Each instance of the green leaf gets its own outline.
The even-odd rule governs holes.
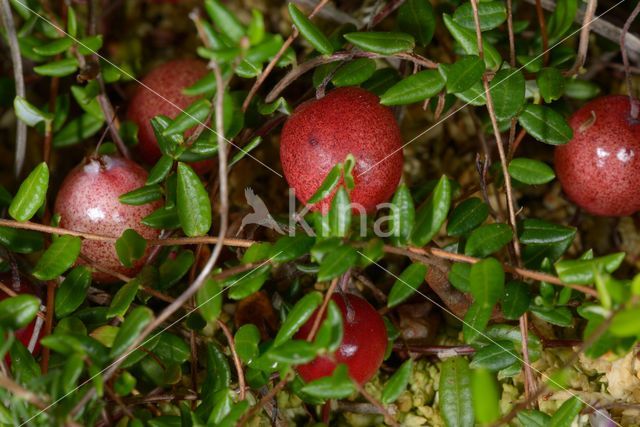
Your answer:
[[[494,107],[495,114],[498,120],[505,120],[510,119],[516,115],[524,103],[525,99],[525,80],[524,76],[520,70],[506,69],[498,71],[490,83],[490,91],[491,97]]]
[[[241,276],[233,281],[228,285],[229,289],[228,297],[234,300],[240,300],[258,291],[268,278],[271,267],[271,265],[265,264]]]
[[[110,353],[110,357],[114,358],[119,356],[135,341],[138,336],[153,319],[154,315],[152,310],[146,307],[139,306],[132,310],[123,322],[113,343]]]
[[[470,285],[470,290],[474,300],[464,319],[463,331],[466,342],[473,342],[485,329],[491,316],[494,306],[504,292],[504,272],[501,264],[493,258],[489,258],[480,261],[472,266],[469,277]]]
[[[486,104],[486,96],[484,87],[482,82],[478,81],[470,88],[460,93],[456,93],[455,96],[462,100],[466,103],[476,106],[482,106]]]
[[[46,163],[42,162],[35,168],[21,184],[17,193],[13,199],[9,207],[9,214],[15,219],[22,222],[31,219],[37,212],[43,204],[45,200],[49,182],[49,170]]]
[[[443,78],[437,70],[425,70],[409,76],[394,85],[383,94],[380,99],[381,104],[389,106],[396,105],[402,105],[422,101],[438,94],[444,86],[445,82]]]
[[[469,89],[481,80],[485,69],[485,64],[477,55],[469,55],[461,58],[453,64],[438,64],[439,71],[446,80],[447,93],[460,93]]]
[[[547,322],[558,326],[565,327],[569,327],[573,325],[573,316],[571,311],[566,307],[562,307],[548,308],[537,306],[533,306],[529,309],[535,316]]]
[[[162,188],[157,183],[152,185],[146,185],[126,193],[119,196],[119,201],[124,204],[133,205],[143,205],[161,199],[163,195]],[[170,160],[169,165],[172,166],[172,159],[167,156]]]
[[[376,63],[374,60],[367,58],[360,58],[346,64],[338,69],[331,80],[335,87],[352,86],[359,85],[370,78],[376,70]]]
[[[552,168],[546,164],[540,161],[522,157],[513,159],[509,164],[508,169],[510,176],[519,181],[531,185],[539,185],[547,183],[551,181],[555,178],[555,174]]]
[[[205,99],[201,99],[196,101],[190,105],[177,116],[163,131],[163,136],[167,137],[182,134],[187,130],[197,125],[205,122],[209,115],[212,107],[211,102]]]
[[[79,237],[67,235],[63,235],[55,239],[51,245],[44,253],[37,263],[32,274],[38,279],[43,281],[52,280],[58,277],[62,274],[74,264],[80,253],[81,245],[82,241]]]
[[[444,223],[447,217],[451,203],[452,193],[451,183],[446,176],[442,176],[429,198],[417,211],[415,224],[412,235],[411,240],[416,246],[423,246],[430,242],[440,229]]]
[[[415,40],[411,35],[400,32],[351,32],[343,35],[345,39],[356,46],[364,50],[384,55],[391,55],[412,50],[415,45]]]
[[[314,291],[307,294],[297,302],[291,310],[282,324],[274,340],[273,345],[277,346],[281,345],[290,339],[299,329],[303,325],[310,319],[317,307],[319,307],[323,299],[322,294]]]
[[[555,68],[544,68],[537,74],[536,80],[540,93],[546,103],[550,103],[560,98],[564,92],[565,86],[565,78],[559,70]]]
[[[137,293],[140,286],[140,283],[138,279],[134,278],[122,286],[113,297],[107,313],[107,318],[119,317],[123,319],[126,312],[127,312]]]
[[[72,74],[77,71],[78,67],[78,63],[77,59],[73,58],[67,58],[45,64],[44,65],[36,66],[33,69],[36,73],[44,76],[57,77],[64,77]]]
[[[517,417],[518,421],[525,427],[544,427],[548,426],[551,418],[550,416],[540,411],[534,410],[526,410],[518,412]]]
[[[479,257],[483,258],[498,251],[503,247],[510,242],[513,237],[513,233],[510,226],[500,223],[488,224],[479,227],[472,232],[465,246],[465,254],[471,256]]]
[[[285,262],[294,260],[308,253],[315,242],[314,238],[305,234],[300,233],[293,236],[284,236],[278,239],[272,248],[271,257],[272,261],[277,262]]]
[[[98,118],[92,114],[86,113],[68,122],[59,132],[54,135],[53,142],[53,148],[59,148],[69,146],[85,140],[96,134],[102,127],[104,123],[104,119]]]
[[[24,327],[34,320],[40,308],[40,301],[36,296],[27,294],[20,294],[0,301],[0,327],[4,327],[16,330]]]
[[[586,100],[596,97],[600,92],[600,87],[591,81],[575,79],[571,79],[566,81],[565,85],[565,89],[564,94],[568,97],[580,100]]]
[[[522,222],[522,229],[520,235],[520,242],[529,245],[546,245],[560,243],[573,239],[576,233],[576,229],[572,227],[568,227],[559,225],[538,219],[530,218],[532,219],[527,219]]]
[[[326,315],[325,319],[321,323],[314,340],[314,345],[319,349],[329,352],[336,352],[342,342],[344,332],[342,315],[340,310],[334,301],[330,300],[327,306]]]
[[[61,284],[55,295],[55,315],[60,319],[72,313],[84,302],[86,295],[86,291],[91,283],[91,272],[86,266],[78,266],[73,269],[66,277]]]
[[[398,188],[391,202],[391,210],[389,220],[389,225],[390,239],[395,246],[402,246],[408,244],[415,221],[415,209],[413,199],[409,190],[406,184],[402,183]]]
[[[579,415],[581,410],[582,410],[583,404],[582,400],[577,396],[573,396],[564,402],[560,407],[553,415],[549,423],[549,427],[570,427],[573,423],[574,419]]]
[[[467,360],[462,357],[446,358],[442,363],[439,381],[440,409],[442,417],[447,427],[474,427],[474,414],[472,406],[471,375]]]
[[[78,41],[78,52],[82,55],[87,55],[96,54],[100,49],[103,45],[103,36],[101,35],[92,36],[83,38]]]
[[[63,37],[39,46],[35,46],[33,49],[37,54],[45,56],[54,56],[60,54],[64,52],[72,46],[73,42],[72,38]]]
[[[325,256],[322,261],[318,272],[317,281],[322,282],[327,281],[339,276],[344,273],[356,263],[358,258],[358,255],[355,249],[348,245],[344,245],[338,247],[338,248]]]
[[[44,239],[41,233],[29,230],[25,230],[9,227],[0,227],[0,244],[17,253],[32,253],[41,250],[44,246]]]
[[[156,164],[152,167],[150,171],[146,182],[146,186],[153,186],[160,183],[167,177],[173,166],[173,157],[163,154]],[[119,200],[122,202],[122,195]]]
[[[342,163],[338,163],[331,169],[319,187],[306,203],[309,205],[312,205],[320,201],[325,199],[329,194],[331,194],[339,182],[342,174],[343,167]]]
[[[387,304],[388,307],[393,307],[401,303],[413,295],[422,283],[424,282],[428,269],[426,265],[419,263],[413,263],[403,271],[395,282],[389,293]]]
[[[592,284],[595,280],[595,273],[600,272],[612,273],[620,266],[625,257],[625,253],[619,252],[592,259],[565,260],[559,261],[555,264],[556,271],[561,280],[566,283],[581,284]]]
[[[254,324],[245,324],[238,329],[234,338],[237,354],[243,362],[247,364],[251,362],[259,354],[259,350],[258,346],[260,342],[261,335],[259,330]]]
[[[205,0],[205,9],[222,34],[228,37],[237,44],[245,33],[245,29],[236,16],[228,9],[217,0]]]
[[[447,234],[451,236],[460,236],[476,228],[486,220],[489,214],[489,208],[480,198],[469,198],[461,203],[452,211],[447,224]]]
[[[332,375],[312,381],[303,386],[300,391],[311,396],[323,399],[340,399],[348,397],[355,392],[355,388],[348,374],[348,369],[346,365],[340,364],[335,369]]]
[[[180,227],[180,220],[178,214],[177,207],[169,208],[163,207],[156,210],[152,213],[142,219],[141,223],[150,227],[157,229],[172,229]]]
[[[447,14],[443,14],[443,19],[446,27],[453,37],[460,45],[466,54],[471,55],[478,55],[478,45],[475,31],[463,27],[453,20],[451,16]],[[491,45],[484,40],[483,41],[483,47],[485,64],[488,69],[495,69],[501,64],[502,60],[497,50]]]
[[[28,126],[32,127],[41,122],[52,122],[53,118],[53,114],[44,112],[39,109],[30,103],[24,98],[19,96],[15,96],[13,105],[16,115]]]
[[[500,1],[483,1],[478,3],[478,11],[480,27],[481,31],[487,31],[499,27],[507,19],[507,11],[504,3]],[[455,10],[453,17],[454,21],[464,27],[475,32],[476,28],[473,10],[470,2],[465,2]]]
[[[453,263],[448,274],[448,278],[452,286],[461,291],[466,293],[470,292],[470,288],[469,277],[472,265],[465,263]]]
[[[479,349],[475,354],[472,361],[469,366],[473,369],[482,368],[494,371],[498,371],[518,362],[519,358],[513,344],[508,341],[497,341],[496,343],[492,343]]]
[[[571,27],[576,16],[579,3],[578,0],[560,0],[556,3],[556,7],[548,21],[548,25],[547,30],[548,32],[550,47],[565,34]]]
[[[254,138],[237,153],[232,157],[229,163],[229,168],[233,167],[237,163],[252,152],[252,151],[259,146],[262,141],[262,136],[257,136]]]
[[[182,227],[186,235],[190,237],[205,235],[210,229],[212,220],[211,203],[207,191],[198,176],[191,167],[179,161],[178,168],[177,203],[178,215]]]
[[[179,282],[181,278],[185,276],[195,261],[195,257],[192,250],[183,250],[174,258],[165,260],[160,266],[159,271],[159,275],[156,286],[162,289],[167,289]]]
[[[476,421],[481,424],[488,424],[493,422],[500,418],[499,396],[498,385],[493,375],[488,370],[482,369],[472,370],[471,384],[472,394],[472,400]]]
[[[383,404],[390,404],[394,402],[407,387],[413,370],[413,363],[412,359],[409,359],[403,363],[389,379],[383,388],[381,398]]]
[[[614,335],[622,337],[640,336],[640,324],[637,320],[640,313],[640,308],[630,308],[623,311],[616,313],[612,320],[611,325],[609,329]]]
[[[425,46],[429,44],[433,36],[436,25],[436,15],[430,2],[421,0],[407,0],[399,7],[397,15],[397,27],[413,35],[418,44]]]
[[[287,342],[287,343],[277,347],[271,347],[265,355],[269,361],[285,364],[302,364],[307,363],[315,359],[317,352],[316,348],[312,343],[302,340],[292,340]]]
[[[519,281],[511,281],[505,285],[505,290],[501,305],[503,314],[506,319],[512,320],[516,320],[527,311],[531,302],[531,295],[527,284]]]
[[[289,2],[288,9],[293,22],[300,33],[316,50],[323,54],[328,55],[334,52],[333,46],[327,37],[323,34],[321,30],[316,27],[306,15],[299,10],[295,4]]]
[[[78,354],[73,354],[65,359],[64,366],[60,379],[63,393],[68,393],[73,392],[84,367],[84,359],[82,355]]]
[[[561,145],[570,141],[573,135],[573,131],[564,118],[559,113],[548,107],[539,105],[527,104],[519,117],[519,124],[533,137],[542,142],[552,145]]]
[[[349,196],[346,189],[342,186],[340,186],[335,194],[331,203],[331,207],[328,216],[330,236],[335,237],[346,237],[350,229],[351,223],[351,206]]]
[[[120,261],[125,267],[130,268],[133,266],[135,261],[139,259],[144,255],[146,248],[146,240],[133,229],[127,229],[122,233],[121,237],[117,239],[115,246],[116,252]]]
[[[201,315],[208,322],[214,322],[219,316],[222,309],[222,298],[223,286],[222,282],[208,278],[198,291],[196,295],[196,302]]]

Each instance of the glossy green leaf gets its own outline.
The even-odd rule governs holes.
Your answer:
[[[152,213],[142,219],[141,223],[150,227],[157,229],[172,229],[180,227],[181,223],[179,217],[177,208],[175,207],[169,208],[163,207],[156,210]]]
[[[507,20],[507,11],[504,3],[500,1],[483,1],[478,3],[478,12],[480,27],[481,31],[487,31],[498,27]],[[470,2],[465,2],[456,9],[453,16],[454,21],[464,27],[475,32],[476,28],[472,6]]]
[[[416,218],[411,240],[416,246],[423,246],[430,242],[439,231],[446,219],[449,211],[452,195],[451,183],[446,176],[442,176],[427,201],[420,207],[416,213]]]
[[[500,418],[500,408],[499,404],[500,396],[495,378],[490,371],[483,369],[472,370],[471,382],[473,411],[477,422],[481,424],[489,424]]]
[[[552,145],[561,145],[567,143],[573,137],[573,131],[564,118],[559,113],[548,107],[539,105],[527,104],[519,117],[519,122],[524,129],[533,137],[542,142]]]
[[[546,164],[540,161],[522,157],[513,159],[509,164],[508,169],[510,175],[515,179],[526,184],[533,185],[539,185],[547,183],[551,181],[555,178],[555,174],[552,168]]]
[[[235,344],[238,355],[243,362],[247,364],[251,362],[259,353],[259,349],[258,346],[261,338],[260,331],[254,324],[245,324],[238,329],[234,337]]]
[[[500,223],[488,224],[479,227],[472,232],[465,246],[465,254],[470,256],[481,257],[485,257],[498,251],[511,241],[513,237],[513,233],[510,226]]]
[[[469,89],[475,84],[481,81],[485,68],[484,62],[477,55],[469,55],[461,58],[452,64],[438,64],[439,71],[446,80],[447,93],[458,93],[463,92]]]
[[[441,366],[439,385],[440,410],[447,427],[474,427],[474,414],[472,406],[471,373],[469,369],[467,360],[462,357],[452,357],[444,360]]]
[[[306,203],[309,205],[312,205],[324,199],[331,194],[336,187],[339,182],[341,178],[343,167],[342,163],[338,163],[331,169],[319,187]]]
[[[270,348],[268,352],[264,354],[270,361],[285,364],[303,364],[312,361],[317,356],[317,350],[313,344],[304,340],[292,340],[280,346]]]
[[[448,14],[443,14],[443,19],[446,27],[453,37],[460,45],[466,54],[471,55],[478,55],[478,45],[475,30],[471,30],[464,27],[459,24]],[[488,69],[495,69],[501,64],[502,60],[497,50],[491,45],[484,40],[483,41],[483,47],[485,64]]]
[[[179,282],[188,272],[195,261],[195,257],[193,251],[189,250],[181,250],[175,258],[165,260],[160,266],[158,271],[159,275],[156,286],[162,289],[167,289]]]
[[[387,304],[388,307],[393,307],[401,303],[414,294],[422,283],[424,282],[428,269],[426,265],[419,263],[413,263],[402,272],[395,282],[389,293]]]
[[[300,11],[294,3],[289,3],[288,10],[293,22],[300,33],[313,47],[321,53],[327,55],[333,53],[333,46],[324,33],[317,27],[316,27],[306,15]]]
[[[78,67],[78,63],[77,59],[73,58],[68,58],[51,62],[43,65],[35,66],[33,69],[36,73],[44,76],[57,77],[64,77],[72,74],[77,71]]]
[[[79,266],[71,270],[61,284],[56,293],[55,298],[55,313],[57,318],[63,318],[74,312],[84,301],[86,296],[86,291],[91,283],[91,272],[86,266]]]
[[[256,148],[260,145],[262,141],[262,137],[258,136],[247,143],[247,145],[243,146],[241,150],[232,157],[229,163],[229,168],[233,167],[234,165],[247,156]]]
[[[27,294],[20,294],[16,296],[7,298],[1,301],[0,302],[0,327],[4,327],[16,330],[24,327],[34,320],[40,308],[40,301],[36,296]]]
[[[351,43],[363,50],[385,55],[391,55],[412,50],[415,45],[415,41],[412,35],[400,32],[353,32],[344,34],[344,38]]]
[[[445,82],[443,78],[437,70],[425,70],[409,76],[400,81],[390,88],[381,96],[380,100],[381,104],[390,106],[395,105],[402,105],[422,101],[436,95],[443,89]]]
[[[207,12],[222,34],[228,37],[236,43],[244,36],[245,30],[243,26],[235,15],[225,6],[219,0],[205,0],[204,5]]]
[[[352,86],[359,85],[371,77],[376,70],[376,63],[374,60],[367,58],[360,58],[346,64],[338,69],[331,80],[335,87]]]
[[[505,290],[501,305],[502,311],[505,318],[511,320],[515,320],[525,313],[529,307],[531,302],[531,294],[528,286],[526,283],[518,281],[510,281],[505,286]]]
[[[34,126],[41,122],[52,122],[54,117],[53,114],[42,111],[30,103],[25,98],[18,96],[16,96],[13,103],[15,112],[19,119],[29,126]]]
[[[126,193],[119,196],[119,201],[124,204],[133,205],[143,205],[158,200],[162,199],[163,193],[162,188],[157,183],[152,185],[146,185]]]
[[[337,366],[332,375],[312,381],[303,386],[300,391],[311,396],[323,399],[340,399],[345,398],[354,393],[355,388],[348,374],[348,369],[346,365],[342,364]]]
[[[447,225],[447,233],[451,236],[460,236],[474,229],[483,223],[487,218],[489,214],[489,208],[480,198],[470,198],[457,205],[449,217]]]
[[[556,412],[552,416],[548,426],[551,427],[570,427],[578,416],[583,407],[584,403],[578,396],[573,396],[564,402]]]
[[[114,358],[121,355],[138,337],[138,336],[153,319],[154,315],[152,310],[146,307],[139,306],[132,310],[121,325],[110,352],[110,357]]]
[[[0,227],[0,244],[13,251],[19,253],[32,253],[41,250],[44,246],[44,239],[41,233],[29,230],[23,230],[11,227]]]
[[[551,324],[563,327],[569,327],[573,325],[573,316],[571,311],[566,307],[561,307],[549,308],[537,306],[533,306],[529,309],[535,316]]]
[[[536,80],[540,93],[546,103],[550,103],[559,99],[563,95],[565,87],[565,78],[559,70],[555,68],[544,68],[537,74]]]
[[[520,70],[506,69],[498,71],[490,83],[490,92],[495,114],[498,120],[505,120],[510,119],[515,116],[522,107],[525,100],[525,80],[524,76]]]
[[[26,221],[31,219],[37,212],[44,203],[49,183],[49,170],[46,163],[42,162],[33,170],[21,184],[9,207],[9,214],[18,221]]]
[[[284,262],[291,261],[300,257],[309,252],[315,242],[314,238],[305,234],[300,233],[293,236],[284,236],[278,239],[272,248],[271,259],[275,262]]]
[[[325,319],[322,321],[314,339],[314,345],[319,349],[329,352],[335,352],[339,347],[342,342],[344,332],[342,315],[340,310],[336,303],[332,300],[330,300],[327,306]]]
[[[526,410],[520,411],[517,415],[517,420],[525,427],[544,427],[548,426],[551,418],[548,414],[535,410]]]
[[[47,56],[54,56],[60,54],[64,52],[72,46],[73,42],[72,38],[63,37],[38,46],[35,46],[33,50],[40,55]]]
[[[319,307],[323,299],[322,294],[314,291],[309,293],[299,300],[293,307],[282,324],[274,340],[273,346],[277,346],[282,344],[289,340],[299,329],[303,325],[310,319],[317,307]]]
[[[411,377],[413,366],[413,361],[410,358],[399,367],[389,379],[383,388],[381,398],[383,404],[390,404],[394,402],[407,387],[408,384]]]
[[[351,215],[352,211],[349,196],[346,189],[342,186],[340,186],[333,197],[330,210],[328,216],[330,236],[337,237],[346,237],[350,229],[351,223]]]
[[[580,100],[586,100],[591,99],[598,95],[601,91],[599,86],[593,82],[585,80],[574,79],[570,79],[565,82],[565,87],[564,94],[568,97]]]
[[[482,82],[478,81],[471,87],[463,92],[457,93],[454,95],[466,103],[470,105],[478,106],[482,106],[486,104],[486,96],[484,87]]]
[[[389,228],[390,238],[393,244],[397,246],[406,245],[409,241],[415,222],[415,209],[413,199],[407,185],[403,183],[397,189],[391,202],[391,208],[389,220]]]
[[[44,253],[37,263],[32,274],[39,280],[52,280],[58,277],[62,274],[74,264],[80,253],[81,245],[81,239],[77,236],[63,235],[55,239],[51,245]]]
[[[579,4],[578,0],[560,0],[556,3],[556,7],[547,23],[547,28],[550,45],[551,46],[565,34],[571,27],[575,18]]]
[[[560,261],[555,264],[555,268],[558,275],[563,282],[578,284],[589,284],[595,282],[595,272],[601,272],[612,273],[620,266],[625,257],[624,252],[620,252],[607,255],[602,257],[591,259],[565,260]]]
[[[466,293],[470,292],[470,283],[469,278],[472,265],[465,263],[452,263],[448,276],[448,278],[452,286],[461,291]]]
[[[355,249],[348,245],[338,246],[336,250],[331,252],[324,257],[320,265],[317,278],[319,282],[327,281],[339,276],[344,273],[350,268],[354,266],[358,259],[358,255]]]
[[[215,321],[220,315],[222,308],[222,293],[224,288],[222,282],[208,278],[198,291],[196,295],[196,302],[201,315],[206,321],[211,322]]]
[[[476,352],[469,366],[473,369],[482,368],[492,371],[498,371],[518,362],[519,358],[514,345],[508,341],[497,341],[481,348]]]
[[[504,272],[501,264],[493,258],[489,258],[480,261],[472,266],[469,277],[470,285],[470,290],[474,300],[464,319],[463,331],[466,342],[473,342],[482,334],[487,325],[494,307],[497,302],[502,296],[504,292]]]
[[[139,259],[144,255],[146,248],[146,240],[133,229],[126,229],[117,240],[115,244],[116,252],[120,261],[125,267],[130,268],[133,266],[135,261]]]
[[[429,44],[433,36],[436,25],[436,15],[430,2],[421,0],[407,0],[399,7],[397,15],[397,24],[398,28],[409,33],[414,36],[417,43],[424,46]]]
[[[268,278],[271,267],[269,264],[264,264],[259,267],[234,279],[228,284],[229,290],[228,296],[232,299],[237,300],[242,299],[258,291]]]
[[[78,52],[82,55],[90,55],[98,53],[98,52],[103,45],[103,35],[96,35],[94,36],[84,37],[78,41]]]
[[[179,162],[178,167],[177,206],[181,225],[186,235],[190,237],[205,235],[210,229],[212,220],[211,205],[207,191],[199,177],[189,165]]]
[[[531,218],[523,221],[520,234],[520,241],[525,244],[532,245],[546,245],[564,242],[568,240],[572,240],[576,233],[576,229],[572,227],[563,226],[545,221],[540,219]]]
[[[95,116],[89,113],[86,113],[68,122],[61,130],[54,134],[52,147],[57,148],[65,147],[76,144],[89,138],[97,133],[101,129],[104,124],[104,119]]]
[[[125,284],[117,291],[112,300],[107,313],[107,318],[119,317],[123,319],[126,312],[127,312],[137,293],[140,286],[140,283],[138,279],[134,278]]]
[[[191,104],[184,110],[164,129],[163,134],[166,137],[181,134],[187,130],[199,124],[202,124],[208,118],[212,108],[211,102],[205,99],[201,99]]]
[[[69,357],[65,359],[64,367],[60,378],[61,380],[61,385],[63,393],[68,393],[73,392],[77,384],[79,378],[84,368],[84,359],[82,355],[74,354]]]
[[[640,324],[637,320],[640,313],[640,308],[630,308],[616,313],[612,320],[609,330],[616,336],[627,337],[636,336],[640,335]]]

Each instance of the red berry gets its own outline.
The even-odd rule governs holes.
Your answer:
[[[564,191],[571,200],[592,214],[606,216],[624,216],[632,214],[640,210],[640,121],[631,117],[630,99],[625,96],[605,96],[590,102],[574,113],[569,122],[573,129],[574,137],[568,144],[555,148],[555,166],[557,175]]]
[[[307,382],[331,375],[338,364],[346,364],[351,378],[361,384],[372,378],[382,364],[387,346],[387,334],[383,319],[380,315],[367,301],[360,297],[352,294],[339,295],[335,294],[331,298],[338,306],[341,312],[343,320],[343,338],[339,347],[333,356],[335,362],[326,356],[320,356],[311,362],[297,367],[298,374]],[[298,339],[307,339],[317,315],[317,310],[308,322],[302,326],[295,336]]]
[[[353,154],[357,162],[353,171],[355,187],[351,194],[351,203],[362,205],[369,213],[379,204],[389,199],[395,191],[401,176],[403,166],[402,139],[398,125],[391,111],[380,104],[377,96],[363,89],[352,87],[335,89],[319,100],[312,100],[300,105],[286,122],[282,131],[280,153],[284,174],[289,184],[296,192],[297,198],[304,203],[313,195],[334,165],[345,160],[348,154]],[[330,200],[326,199],[313,207],[317,210],[323,210],[330,205]]]
[[[33,321],[23,328],[15,331],[15,337],[28,349],[34,354],[38,353],[40,349],[40,338],[42,334],[43,321],[36,317]],[[19,284],[13,280],[13,275],[10,273],[0,273],[0,282],[17,294],[30,294],[35,295],[35,291],[32,286],[24,277],[20,277]],[[9,295],[0,289],[0,301],[9,298]],[[8,363],[10,362],[7,355],[5,359]]]
[[[167,62],[157,67],[144,77],[131,100],[128,109],[128,119],[138,124],[138,152],[145,163],[153,164],[160,158],[161,154],[153,129],[150,122],[153,117],[163,115],[173,118],[199,98],[184,95],[181,91],[195,83],[207,74],[207,67],[204,62],[193,59],[183,59]],[[204,173],[212,169],[213,163],[212,159],[192,163],[191,166],[199,173]]]
[[[89,158],[72,170],[65,179],[58,193],[55,205],[55,212],[61,215],[60,226],[72,230],[109,236],[118,238],[127,229],[133,229],[146,239],[158,238],[159,231],[141,224],[141,220],[159,207],[159,202],[151,203],[139,206],[128,205],[120,203],[119,196],[144,185],[147,178],[147,172],[134,162],[123,158],[104,155],[96,158]],[[86,240],[82,244],[81,254],[99,265],[126,275],[135,275],[144,264],[148,253],[135,263],[132,268],[126,268],[119,262],[114,243]],[[94,272],[93,277],[96,281],[107,283],[117,281],[117,279],[105,273]]]

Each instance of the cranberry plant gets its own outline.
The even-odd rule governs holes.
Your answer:
[[[637,422],[637,397],[606,374],[621,367],[611,362],[634,357],[640,331],[638,193],[640,138],[637,69],[629,64],[640,57],[640,39],[631,26],[640,8],[624,2],[598,7],[597,1],[555,0],[330,2],[112,1],[1,0],[4,44],[11,58],[0,81],[4,160],[0,198],[0,425],[230,426],[235,425],[523,425],[630,425]],[[632,369],[617,374],[636,378]]]

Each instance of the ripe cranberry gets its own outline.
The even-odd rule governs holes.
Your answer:
[[[573,129],[574,137],[568,144],[555,148],[555,166],[558,178],[568,198],[592,214],[606,216],[624,216],[632,214],[640,210],[640,121],[631,117],[631,103],[627,96],[605,96],[590,102],[574,113],[569,122]]]
[[[343,320],[343,338],[339,347],[333,356],[334,362],[328,356],[320,356],[311,362],[297,367],[298,374],[307,382],[331,375],[337,365],[343,363],[347,365],[350,377],[355,381],[362,384],[372,378],[382,364],[387,345],[387,334],[383,319],[380,315],[367,301],[360,297],[352,294],[339,295],[335,294],[331,298],[338,306],[341,312]],[[307,339],[317,315],[317,312],[302,326],[295,336],[298,339]]]
[[[199,98],[184,95],[181,91],[195,83],[207,74],[207,65],[201,61],[193,59],[181,59],[165,63],[154,69],[142,79],[142,84],[137,89],[129,104],[127,117],[138,125],[138,152],[145,163],[153,164],[160,158],[161,154],[153,129],[150,122],[153,117],[163,115],[173,118]],[[192,163],[191,166],[199,173],[204,173],[212,169],[213,163],[212,159]]]
[[[26,326],[20,329],[15,331],[15,336],[26,348],[30,350],[32,354],[38,354],[40,349],[40,340],[42,333],[43,322],[40,318],[36,317],[33,321]],[[17,280],[14,281],[12,273],[0,273],[0,281],[4,285],[18,294],[30,294],[35,295],[35,291],[31,284],[23,277],[20,277],[19,284]],[[0,289],[0,301],[8,298],[11,296]],[[9,358],[7,355],[5,359],[10,364]]]
[[[127,229],[133,229],[146,239],[158,238],[159,232],[140,223],[142,219],[159,207],[159,202],[135,206],[120,203],[119,196],[144,185],[147,178],[147,172],[134,162],[123,158],[104,155],[87,159],[68,174],[59,190],[55,205],[55,212],[61,215],[60,226],[72,230],[109,236],[118,238]],[[81,254],[99,265],[126,275],[135,275],[142,267],[148,254],[144,255],[132,268],[126,268],[119,262],[114,243],[86,240],[82,244]],[[117,279],[105,273],[94,272],[93,277],[96,281],[107,283],[117,281]]]
[[[304,203],[313,195],[334,165],[345,160],[348,154],[353,154],[357,162],[353,171],[355,187],[351,194],[351,203],[362,205],[369,213],[379,204],[389,199],[395,191],[401,176],[403,164],[402,139],[397,122],[389,109],[381,105],[377,96],[363,89],[352,87],[335,89],[319,100],[311,100],[299,106],[285,124],[281,136],[280,156],[285,177],[300,201]],[[317,210],[323,210],[329,206],[331,201],[327,198],[313,207]]]

